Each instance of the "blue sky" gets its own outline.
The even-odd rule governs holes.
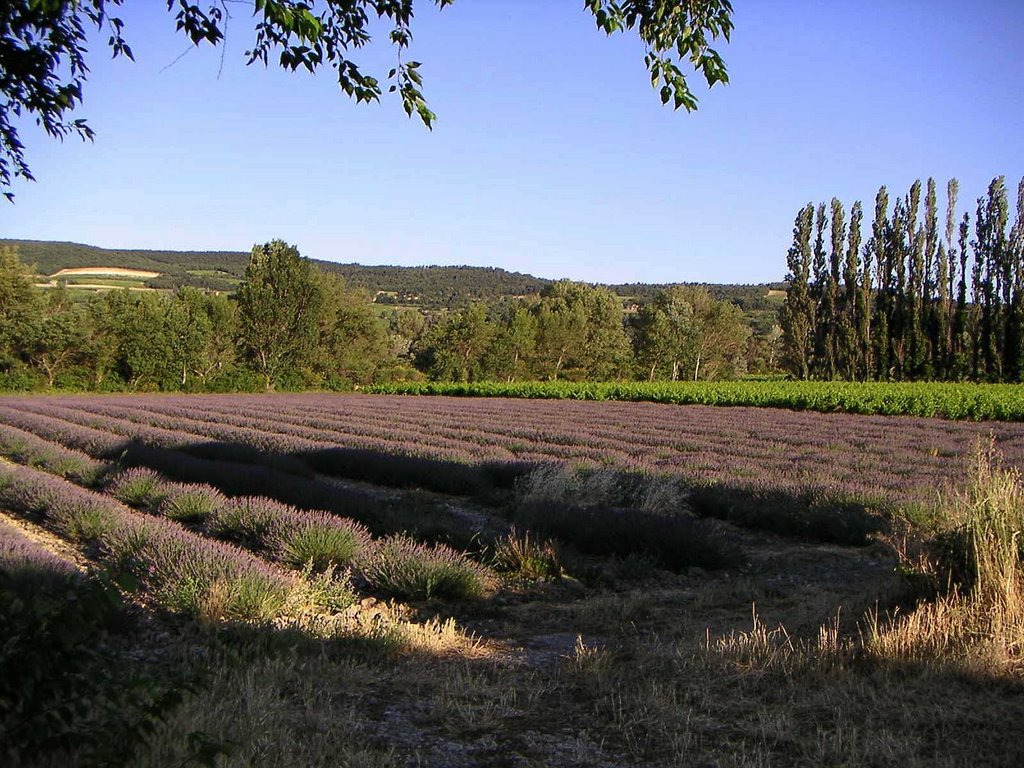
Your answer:
[[[582,8],[582,0],[460,0],[441,13],[425,3],[418,13],[410,58],[421,60],[428,102],[439,118],[433,132],[406,118],[396,98],[358,107],[340,93],[329,70],[314,76],[243,64],[253,30],[244,6],[233,6],[222,67],[220,49],[194,50],[172,64],[188,47],[160,2],[129,2],[120,14],[137,61],[112,60],[99,42],[81,112],[97,133],[96,143],[52,142],[27,125],[22,132],[37,182],[16,184],[16,204],[0,206],[0,236],[77,241],[105,247],[248,250],[254,243],[283,238],[309,257],[367,264],[471,264],[598,282],[758,282],[782,279],[794,215],[808,201],[862,199],[868,211],[880,184],[901,195],[916,178],[961,179],[961,210],[971,209],[993,176],[1005,175],[1012,191],[1024,173],[1024,53],[1024,2],[917,0],[765,2],[735,1],[733,42],[720,45],[733,82],[709,91],[693,76],[701,108],[693,115],[662,108],[642,64],[643,46],[632,36],[605,37]],[[359,58],[383,78],[395,54],[382,40]]]

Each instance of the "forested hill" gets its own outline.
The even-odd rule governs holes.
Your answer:
[[[34,266],[41,275],[53,275],[63,269],[98,268],[105,267],[159,272],[161,276],[144,281],[148,287],[171,288],[188,285],[215,290],[233,290],[243,275],[249,259],[249,252],[211,251],[162,251],[127,249],[105,249],[78,243],[0,239],[0,245],[16,245],[22,262]],[[552,280],[492,267],[458,266],[375,266],[314,260],[320,269],[342,275],[351,285],[364,288],[376,295],[379,303],[413,304],[427,308],[458,306],[468,300],[495,300],[503,297],[535,295]],[[767,292],[782,285],[708,285],[714,297],[732,301],[748,312],[773,306]],[[638,284],[608,285],[618,295],[644,301],[666,285]]]
[[[216,290],[232,290],[243,276],[249,260],[249,252],[205,251],[161,251],[101,248],[77,243],[0,239],[0,245],[16,245],[22,262],[34,266],[39,274],[49,276],[63,269],[99,268],[104,267],[160,272],[160,277],[145,280],[147,287],[172,288],[188,285]],[[469,299],[492,300],[507,296],[521,296],[539,293],[548,280],[495,268],[463,266],[369,266],[312,260],[322,270],[340,274],[352,285],[367,289],[383,303],[419,304],[425,306],[449,306]]]
[[[466,266],[367,266],[356,264],[341,264],[316,260],[316,264],[323,270],[342,274],[350,285],[366,288],[374,293],[383,293],[378,296],[378,302],[430,306],[455,306],[468,299],[494,300],[507,296],[524,296],[539,293],[544,286],[551,281],[529,275],[497,268]]]

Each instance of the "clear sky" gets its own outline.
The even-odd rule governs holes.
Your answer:
[[[97,132],[96,143],[54,142],[25,126],[23,136],[37,183],[17,183],[15,205],[0,205],[0,237],[75,241],[106,247],[241,251],[276,237],[296,244],[307,257],[367,264],[472,264],[598,282],[758,282],[782,279],[794,216],[802,204],[840,197],[847,205],[860,198],[869,212],[879,184],[903,195],[915,178],[961,179],[961,210],[972,207],[993,176],[1005,175],[1012,191],[1024,172],[1024,3],[1019,0],[735,0],[733,43],[720,46],[733,82],[707,91],[696,74],[690,79],[702,102],[697,114],[662,108],[643,67],[641,43],[633,36],[605,38],[578,0],[459,0],[441,13],[421,0],[410,57],[424,62],[425,94],[438,119],[433,132],[406,118],[397,99],[359,107],[340,94],[329,69],[316,76],[243,65],[253,28],[244,6],[233,4],[222,68],[220,49],[193,50],[171,65],[188,47],[158,0],[129,0],[120,14],[137,61],[112,60],[99,40],[81,114]],[[383,79],[395,55],[383,40],[361,57]]]

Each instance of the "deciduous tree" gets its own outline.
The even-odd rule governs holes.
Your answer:
[[[315,354],[324,304],[321,276],[315,266],[301,256],[298,249],[278,240],[254,247],[243,279],[236,296],[239,307],[239,347],[243,355],[263,379],[268,390],[278,386],[285,375],[294,375],[310,364]]]

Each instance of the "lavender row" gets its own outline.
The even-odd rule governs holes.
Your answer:
[[[17,581],[45,582],[63,584],[78,582],[83,575],[71,562],[57,555],[36,541],[29,538],[15,526],[0,518],[0,570],[10,578]]]
[[[93,458],[113,458],[123,451],[129,441],[121,437],[102,430],[69,423],[60,419],[31,411],[26,408],[14,408],[6,405],[0,399],[0,421],[65,447],[78,450]]]
[[[134,442],[144,443],[177,450],[182,450],[208,458],[233,460],[237,462],[263,465],[304,476],[312,475],[307,467],[297,460],[290,460],[285,454],[287,450],[269,452],[255,440],[250,442],[238,441],[216,442],[221,436],[188,431],[182,424],[168,423],[167,427],[155,426],[134,419],[124,418],[100,411],[94,412],[82,407],[73,407],[72,403],[62,404],[51,400],[25,403],[24,409],[37,416],[54,418],[89,429],[101,430],[121,436],[121,446]],[[288,445],[291,450],[309,446],[307,442]]]
[[[373,541],[367,528],[352,521],[317,510],[304,510],[261,497],[226,498],[211,486],[172,484],[150,470],[131,469],[114,479],[109,491],[121,501],[196,527],[211,537],[232,542],[271,558],[292,569],[310,568],[319,572],[335,566],[350,566],[358,580],[372,590],[405,599],[464,598],[481,594],[490,578],[485,569],[446,545],[427,546],[402,536]]]
[[[443,505],[433,504],[426,508],[415,500],[389,500],[359,488],[341,487],[327,480],[308,479],[274,469],[266,464],[251,464],[207,459],[149,442],[133,441],[107,437],[94,428],[64,421],[42,413],[5,412],[0,405],[0,418],[15,421],[25,428],[68,445],[84,445],[102,455],[116,457],[120,465],[149,467],[178,481],[213,485],[230,496],[267,496],[283,503],[307,509],[320,509],[359,521],[379,533],[402,530],[464,528]],[[478,476],[465,465],[453,465],[452,481],[476,482]],[[419,468],[423,477],[437,477],[441,468],[428,462]],[[390,459],[380,463],[379,470],[390,474],[394,468]]]
[[[327,474],[400,487],[421,486],[448,493],[476,493],[493,484],[509,486],[524,470],[527,462],[489,459],[482,468],[472,466],[474,454],[463,445],[446,445],[439,448],[436,438],[430,442],[433,452],[412,450],[409,443],[402,444],[389,437],[375,441],[348,437],[341,433],[296,426],[291,430],[305,432],[308,438],[300,438],[291,433],[281,435],[279,422],[223,413],[207,414],[206,419],[216,415],[217,421],[207,421],[178,414],[177,409],[161,406],[156,413],[150,409],[123,409],[107,405],[95,406],[86,401],[82,406],[113,419],[111,428],[124,432],[129,431],[150,443],[175,445],[175,440],[164,438],[159,432],[169,429],[177,434],[186,429],[191,435],[240,441],[232,445],[264,451],[278,457],[276,467],[289,460],[301,461],[302,468]],[[54,412],[65,418],[88,424],[89,418],[69,409]],[[125,430],[121,424],[126,419],[138,424],[133,430]],[[595,453],[590,458],[596,461],[604,457]],[[294,474],[302,474],[291,467],[287,467]],[[549,462],[552,456],[542,456]]]
[[[190,442],[181,435],[188,434],[195,442],[203,438],[234,439],[244,446],[279,454],[299,454],[305,462],[321,472],[396,485],[424,484],[442,492],[474,492],[482,484],[477,473],[465,471],[467,465],[480,457],[473,444],[441,440],[435,435],[407,433],[404,443],[393,436],[401,431],[400,427],[379,428],[377,440],[356,439],[337,432],[306,430],[315,440],[278,434],[274,422],[241,418],[247,426],[233,429],[216,422],[206,422],[185,417],[153,417],[148,409],[123,409],[83,399],[81,404],[66,400],[67,407],[54,406],[49,400],[43,406],[44,412],[87,426],[102,422],[86,414],[95,413],[104,416],[103,422],[108,428],[150,443],[173,446],[186,446]],[[559,460],[605,463],[607,452],[554,445],[517,459],[514,453],[495,445],[487,456],[489,474],[516,476],[516,465]],[[161,399],[154,404],[163,414],[165,407]],[[371,463],[383,464],[376,468],[369,467]]]
[[[44,468],[49,472],[74,481],[79,484],[92,486],[98,482],[107,469],[107,463],[95,459],[80,451],[68,448],[27,431],[0,423],[0,454],[18,463]]]
[[[421,435],[403,432],[399,426],[387,433],[377,430],[375,438],[361,438],[357,435],[285,423],[271,419],[257,419],[247,416],[238,417],[221,412],[205,417],[194,409],[183,411],[158,402],[149,408],[143,409],[102,401],[98,403],[84,400],[80,403],[70,401],[63,407],[44,404],[45,412],[86,425],[99,423],[91,414],[101,417],[109,429],[145,441],[172,447],[187,447],[194,452],[201,441],[217,440],[225,443],[218,457],[228,458],[246,448],[274,457],[275,465],[297,474],[308,472],[306,465],[291,458],[322,454],[343,442],[346,448],[360,450],[362,457],[373,452],[417,458],[430,457],[450,462],[466,462],[474,459],[465,444],[433,436],[428,448],[418,452],[414,439],[422,439]],[[260,459],[247,458],[252,463],[259,463]]]
[[[321,511],[307,511],[266,498],[256,497],[228,498],[211,486],[200,484],[181,484],[168,481],[152,470],[135,467],[114,478],[108,490],[116,498],[124,503],[196,528],[206,534],[252,550],[297,570],[309,565],[318,572],[333,566],[349,566],[367,557],[372,546],[369,530],[354,521]]]
[[[141,515],[109,498],[37,470],[22,466],[0,465],[0,504],[14,512],[34,518],[59,535],[87,548],[124,583],[135,587],[164,607],[194,616],[247,621],[268,621],[281,613],[299,582],[237,547],[199,537],[168,520]]]
[[[449,492],[472,492],[474,488],[507,484],[533,462],[610,467],[643,473],[672,475],[695,489],[694,498],[701,509],[722,510],[741,495],[750,508],[763,499],[801,498],[848,500],[876,509],[892,502],[929,503],[939,488],[962,477],[965,456],[977,436],[992,430],[1009,464],[1024,464],[1024,424],[979,425],[908,417],[876,417],[633,403],[477,400],[315,395],[182,398],[165,397],[46,399],[40,407],[63,407],[64,418],[99,407],[135,413],[136,420],[183,418],[182,414],[195,413],[188,430],[195,432],[222,419],[233,429],[262,434],[263,446],[292,454],[317,471],[395,485],[419,485]],[[267,495],[301,506],[326,508],[374,524],[387,515],[365,513],[381,506],[372,499],[339,507],[315,482],[307,489],[291,487],[285,494],[267,484],[236,492]],[[310,424],[315,448],[294,445],[297,435],[271,435],[276,414],[287,433]],[[452,444],[434,439],[440,433],[465,435],[457,461],[451,461]],[[506,432],[506,445],[499,450],[484,442]],[[345,424],[360,434],[346,438]],[[399,433],[408,444],[394,440]]]
[[[318,500],[336,512],[346,513],[352,511],[339,507],[336,493],[325,483],[302,481],[291,476],[271,473],[262,468],[208,461],[151,446],[132,445],[123,454],[123,461],[170,471],[179,479],[214,482],[236,495],[250,495],[272,487],[275,493],[310,509]],[[756,489],[746,490],[728,486],[716,494],[710,490],[690,496],[700,514],[724,517],[739,523],[763,527],[762,516],[744,512],[740,516],[734,510],[754,507],[772,511],[776,517],[800,520],[800,525],[788,525],[789,532],[810,534],[817,538],[860,543],[864,537],[864,526],[857,526],[852,537],[846,530],[836,533],[834,524],[824,526],[817,523],[824,517],[819,511],[824,505],[817,500],[810,504],[801,498],[806,495],[802,487],[784,488],[776,484],[769,493]],[[401,474],[409,476],[409,457],[378,457],[381,471],[401,469]],[[309,546],[315,545],[330,552],[347,545],[343,542],[324,541],[313,532],[306,537],[308,544],[302,551],[309,555]],[[444,474],[427,461],[419,460],[421,475],[435,483]],[[849,495],[850,489],[819,487],[818,498],[834,499]],[[209,493],[198,491],[191,494],[181,494],[176,502],[179,506],[190,497],[195,504],[211,498]],[[463,465],[448,468],[448,484],[459,478],[451,469],[461,470],[471,482],[474,476],[473,468]],[[865,487],[858,489],[863,504],[877,489]],[[373,465],[374,455],[370,454],[360,467],[363,472]],[[358,461],[358,452],[346,451],[350,459]],[[327,459],[336,464],[339,456],[333,452]],[[772,504],[762,504],[763,499],[777,500]],[[360,504],[360,512],[365,514],[367,507]],[[180,511],[171,513],[176,516],[189,513]],[[778,520],[768,527],[779,528]],[[786,503],[787,490],[792,501]],[[405,597],[416,597],[412,594],[401,594]],[[788,515],[790,506],[795,511]],[[269,551],[264,544],[262,552]],[[788,513],[780,516],[779,510]]]

